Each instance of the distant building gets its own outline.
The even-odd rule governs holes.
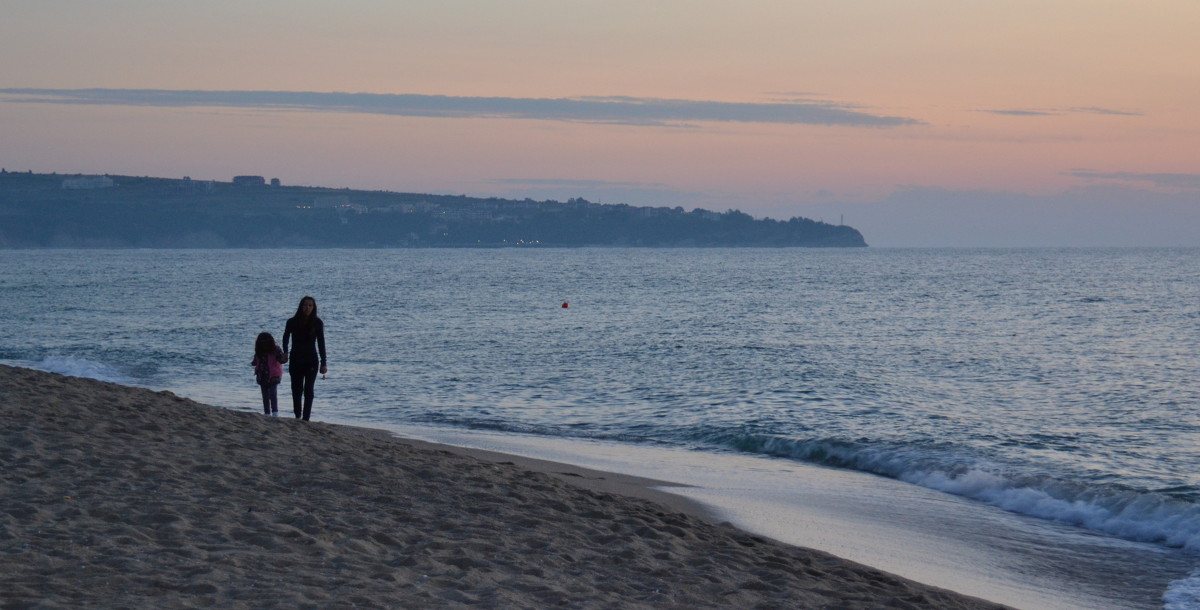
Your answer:
[[[213,180],[201,181],[192,180],[189,176],[185,176],[181,181],[177,183],[177,189],[185,191],[211,191],[215,190],[215,184]]]
[[[265,186],[266,182],[265,177],[260,176],[243,175],[245,176],[235,176],[232,181],[234,186]]]
[[[328,196],[318,197],[313,199],[313,207],[324,208],[336,208],[350,205],[350,200],[349,196],[343,195],[335,195],[333,196]]]
[[[273,187],[277,187],[281,186],[281,181],[277,178],[272,178],[270,182],[271,186]]]
[[[107,176],[91,176],[89,177],[79,177],[66,179],[62,181],[62,189],[96,189],[109,188],[115,186],[114,180]]]

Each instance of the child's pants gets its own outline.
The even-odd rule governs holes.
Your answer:
[[[278,405],[277,390],[279,382],[260,385],[262,395],[264,411],[264,415],[271,415],[278,412]]]

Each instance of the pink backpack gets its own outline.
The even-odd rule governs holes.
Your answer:
[[[269,354],[264,358],[261,359],[256,355],[252,363],[255,367],[256,380],[259,385],[267,385],[276,384],[281,381],[283,373],[283,364],[288,359],[280,347],[276,346],[274,353]]]

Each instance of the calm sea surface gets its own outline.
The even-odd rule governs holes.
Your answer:
[[[261,407],[249,362],[256,333],[265,330],[280,336],[301,295],[314,295],[327,328],[331,376],[318,382],[314,418],[370,424],[443,426],[767,455],[873,473],[969,498],[1021,514],[1200,554],[1200,250],[638,249],[504,250],[0,251],[0,362],[174,391],[211,404],[256,411]]]

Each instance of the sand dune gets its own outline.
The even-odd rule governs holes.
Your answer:
[[[657,502],[601,490],[621,488],[617,477],[584,476],[563,466],[558,475],[347,427],[210,407],[170,394],[0,365],[0,606],[7,608],[225,607],[412,608],[473,606],[507,608],[999,608],[990,603],[919,584],[822,553],[765,540]]]

